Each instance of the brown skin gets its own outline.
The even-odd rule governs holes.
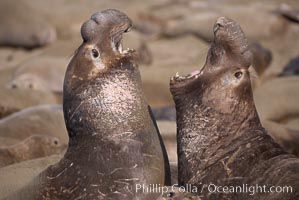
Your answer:
[[[65,151],[66,145],[61,144],[61,143],[58,138],[52,136],[40,135],[34,135],[29,137],[23,141],[14,145],[8,146],[1,146],[0,149],[0,167],[4,167],[4,166],[27,160],[43,157],[61,153],[62,153],[64,149]]]
[[[223,17],[218,19],[214,27],[214,33],[215,37],[208,54],[206,64],[200,73],[191,75],[186,78],[182,77],[172,78],[171,83],[171,91],[176,105],[177,117],[178,167],[179,185],[191,184],[198,187],[198,195],[202,195],[202,199],[272,199],[282,199],[286,200],[297,199],[299,195],[299,159],[294,156],[283,151],[281,147],[272,140],[260,123],[253,99],[250,78],[248,70],[251,61],[246,38],[240,26],[232,20]],[[293,186],[293,193],[259,193],[251,196],[247,193],[208,193],[207,187],[201,194],[202,185],[211,183],[220,186],[236,186],[244,184],[253,185]]]
[[[105,10],[94,14],[87,22],[82,25],[81,32],[84,42],[77,50],[68,67],[65,77],[63,106],[65,121],[69,136],[69,147],[63,159],[43,172],[28,186],[14,196],[7,199],[54,200],[59,199],[69,200],[78,199],[90,200],[99,199],[147,199],[151,200],[160,194],[136,192],[135,184],[158,184],[163,185],[165,180],[165,170],[163,154],[163,148],[161,142],[142,89],[140,74],[134,60],[134,52],[123,53],[119,50],[122,34],[131,27],[131,20],[123,13],[117,10]]]

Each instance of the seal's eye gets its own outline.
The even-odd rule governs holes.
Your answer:
[[[96,48],[91,48],[93,49],[89,50],[90,55],[88,55],[92,60],[93,63],[96,68],[101,70],[105,68],[105,66],[102,62],[100,58],[101,58],[100,55],[101,55],[98,49]],[[93,73],[94,72],[91,72],[91,76]]]
[[[235,73],[234,76],[238,79],[242,78],[243,74],[243,73],[239,71]]]
[[[58,145],[58,140],[54,140],[53,144],[54,143],[56,145]]]
[[[99,56],[99,52],[95,49],[92,49],[92,55],[95,59],[96,58]]]

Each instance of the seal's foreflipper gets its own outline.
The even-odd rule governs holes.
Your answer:
[[[159,139],[163,154],[165,167],[165,185],[169,186],[170,184],[171,186],[171,174],[170,165],[168,157],[167,151],[164,144],[163,139],[158,128],[158,126],[157,124],[154,116],[150,106],[148,104],[149,115],[150,113],[151,118],[156,129],[158,134]]]

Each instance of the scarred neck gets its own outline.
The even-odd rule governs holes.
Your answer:
[[[195,94],[190,93],[183,98],[176,98],[177,120],[177,124],[178,130],[177,134],[178,148],[178,157],[179,173],[182,172],[179,177],[180,178],[179,183],[184,185],[195,174],[186,174],[191,171],[196,171],[204,167],[208,164],[208,160],[218,160],[212,158],[214,157],[221,156],[221,149],[223,144],[231,144],[231,142],[245,136],[250,130],[260,130],[262,129],[254,104],[244,104],[240,103],[234,110],[233,113],[222,113],[209,106],[206,105],[198,98],[191,97]],[[189,170],[179,169],[183,166],[191,169]]]
[[[149,122],[150,118],[148,111],[147,103],[142,90],[140,76],[138,70],[134,71],[124,70],[124,71],[112,73],[106,76],[104,75],[86,83],[76,90],[80,92],[66,91],[64,98],[64,111],[66,124],[71,141],[74,136],[83,135],[85,140],[89,138],[92,140],[98,138],[102,139],[109,138],[124,132],[130,132],[136,129],[137,125],[140,121]],[[149,127],[142,127],[143,129],[147,129]]]

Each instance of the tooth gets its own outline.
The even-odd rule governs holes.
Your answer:
[[[114,42],[115,41],[111,41],[111,45],[113,50],[116,51],[118,50]]]
[[[120,44],[119,47],[119,52],[122,53],[123,53],[122,44]]]
[[[179,72],[176,72],[175,77],[178,78],[179,76]]]

